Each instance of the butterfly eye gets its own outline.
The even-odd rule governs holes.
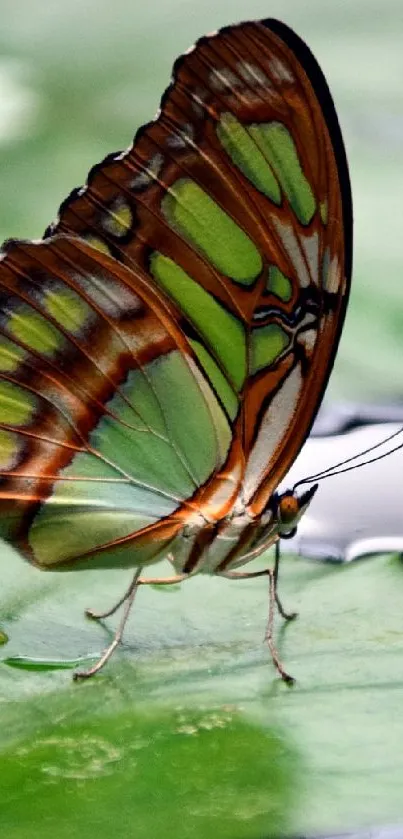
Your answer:
[[[301,517],[309,505],[319,485],[315,485],[302,493],[298,495],[295,490],[286,492],[277,498],[277,514],[279,525],[279,533],[282,538],[292,538],[295,534],[297,525]]]
[[[282,496],[279,501],[278,508],[279,517],[283,526],[292,525],[299,513],[300,509],[300,503],[297,497],[290,493]]]
[[[283,496],[279,496],[277,510],[279,535],[283,538],[292,538],[296,532],[296,525],[299,520],[301,512],[300,503],[298,497],[291,492],[287,492]]]

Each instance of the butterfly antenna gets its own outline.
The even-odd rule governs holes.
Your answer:
[[[337,475],[368,465],[384,458],[403,448],[403,442],[393,448],[363,462],[355,463],[358,459],[378,449],[394,439],[403,433],[403,426],[397,430],[378,442],[356,454],[337,463],[320,472],[311,475],[298,481],[294,487],[294,491],[298,486],[315,481],[319,481]]]

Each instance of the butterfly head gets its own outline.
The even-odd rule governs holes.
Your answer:
[[[292,538],[295,534],[299,522],[309,505],[318,487],[317,483],[302,492],[297,492],[295,488],[287,491],[281,494],[276,494],[272,502],[278,525],[278,532],[281,538]]]

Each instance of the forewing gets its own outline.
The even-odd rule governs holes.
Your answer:
[[[309,432],[332,366],[345,313],[351,273],[351,199],[346,158],[333,103],[322,72],[305,44],[286,25],[270,20],[225,28],[215,35],[204,38],[175,64],[173,82],[164,95],[157,120],[140,129],[129,152],[109,157],[91,171],[86,188],[73,193],[61,207],[60,218],[52,231],[74,233],[129,265],[139,265],[168,296],[174,306],[173,315],[190,341],[234,427],[234,439],[241,439],[245,459],[244,496],[258,513],[289,467]]]
[[[306,45],[284,24],[269,20],[230,27],[202,40],[175,64],[173,82],[164,95],[157,120],[140,129],[130,150],[108,158],[91,171],[86,188],[74,192],[62,205],[58,222],[49,230],[78,235],[126,264],[139,266],[171,300],[173,316],[189,340],[233,426],[233,440],[241,440],[247,468],[244,477],[244,497],[258,513],[291,464],[310,429],[330,373],[346,309],[351,270],[351,199],[346,157],[333,103],[321,70]]]

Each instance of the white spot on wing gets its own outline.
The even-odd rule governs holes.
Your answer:
[[[152,157],[147,166],[145,164],[141,171],[129,182],[129,187],[134,190],[143,188],[149,185],[154,180],[156,180],[161,171],[163,165],[164,159],[162,154],[158,152]]]
[[[301,236],[300,240],[303,248],[310,268],[311,278],[312,282],[317,286],[319,283],[319,237],[317,231],[314,231],[311,236]]]
[[[194,145],[194,128],[189,122],[175,129],[175,132],[169,135],[166,140],[166,146],[175,149],[182,149],[186,148],[190,145]]]
[[[226,67],[224,67],[219,69],[215,68],[209,73],[209,84],[214,91],[220,92],[232,89],[243,87],[243,82],[233,71]]]
[[[202,87],[198,87],[191,93],[192,101],[192,107],[195,112],[200,116],[204,116],[205,106],[205,102],[208,97],[208,93],[206,89]]]
[[[150,175],[147,171],[142,171],[137,175],[130,181],[129,186],[131,189],[136,190],[141,189],[147,187],[151,183],[152,179]]]
[[[271,60],[270,65],[270,69],[275,79],[280,82],[286,81],[291,83],[294,82],[294,76],[290,68],[283,63],[279,58],[276,57]]]
[[[131,290],[114,278],[112,283],[110,278],[101,274],[93,275],[83,275],[76,273],[71,276],[77,284],[99,309],[111,318],[118,318],[127,313],[128,311],[133,312],[141,310],[143,306],[142,301]]]
[[[265,474],[269,471],[268,467],[275,456],[276,450],[294,417],[300,396],[303,382],[299,364],[292,371],[286,379],[282,387],[272,400],[263,417],[256,441],[250,455],[244,479],[244,490],[245,502],[248,503],[259,486]]]
[[[166,144],[167,148],[170,148],[176,150],[186,149],[187,145],[186,141],[182,135],[178,133],[176,133],[168,136],[166,140]]]
[[[324,261],[323,282],[325,290],[331,293],[338,293],[342,279],[339,261],[337,255],[334,255],[330,263],[327,262],[326,271],[325,268],[325,258]]]
[[[272,220],[274,226],[297,273],[299,285],[303,288],[309,287],[311,280],[306,263],[303,257],[299,243],[291,226],[282,222],[273,215]]]
[[[299,333],[298,338],[298,343],[303,345],[310,354],[313,349],[316,342],[317,334],[317,330],[311,329],[306,331]]]
[[[241,61],[237,65],[237,69],[240,75],[245,81],[248,84],[255,87],[260,86],[266,87],[270,85],[269,79],[262,69],[256,65],[247,62]]]

